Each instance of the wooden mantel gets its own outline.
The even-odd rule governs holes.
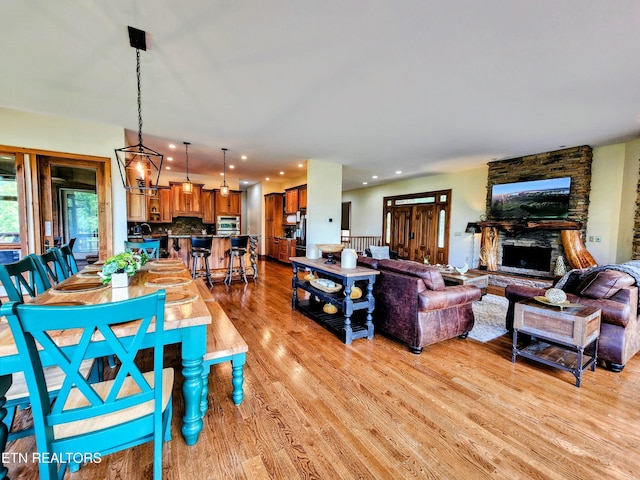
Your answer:
[[[503,230],[509,234],[513,234],[528,230],[560,230],[563,248],[570,268],[585,268],[598,264],[586,248],[580,236],[581,222],[569,220],[491,220],[478,222],[478,226],[482,228],[480,265],[491,271],[498,271],[498,230]]]
[[[529,230],[581,230],[581,223],[573,220],[536,220],[520,219],[518,220],[490,220],[478,222],[479,228],[490,227],[497,228],[511,234]]]

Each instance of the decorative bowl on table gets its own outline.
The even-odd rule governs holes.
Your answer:
[[[327,254],[327,259],[326,264],[336,264],[335,260],[333,258],[333,254],[341,252],[344,248],[344,244],[318,244],[317,247],[320,251]]]
[[[467,263],[463,263],[465,264],[461,267],[455,267],[455,269],[462,277],[469,269],[469,267]]]

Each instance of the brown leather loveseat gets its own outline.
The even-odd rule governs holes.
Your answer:
[[[621,266],[606,266],[572,272],[556,285],[564,290],[569,302],[593,306],[601,309],[601,327],[597,354],[599,359],[609,370],[620,372],[626,363],[640,348],[640,319],[638,309],[638,288],[634,277],[615,268],[626,269]],[[535,296],[544,295],[545,289],[514,285],[508,285],[505,291],[509,304],[506,321],[506,329],[513,331],[514,305],[518,301]]]
[[[423,347],[457,336],[465,338],[474,325],[472,302],[481,299],[481,290],[474,286],[454,286],[446,287],[441,274],[435,267],[404,260],[379,260],[367,257],[359,257],[358,264],[379,270],[373,291],[375,299],[374,319],[376,332],[382,332],[407,344],[411,352],[417,354],[421,353]]]

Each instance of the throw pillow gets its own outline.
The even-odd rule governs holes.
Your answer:
[[[612,270],[603,270],[605,271],[596,272],[586,277],[577,289],[579,295],[595,299],[607,299],[613,296],[622,288],[628,287],[634,284],[635,280],[629,275],[623,272]]]
[[[389,252],[389,246],[374,246],[372,244],[369,248],[371,252],[372,258],[377,259],[390,259]]]

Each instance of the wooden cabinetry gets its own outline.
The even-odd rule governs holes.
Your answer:
[[[207,224],[211,224],[215,223],[215,193],[211,190],[202,190],[202,195],[201,197],[203,209],[203,223]]]
[[[225,197],[222,196],[219,189],[215,189],[215,215],[241,216],[241,192],[237,191],[230,191],[229,196]]]
[[[148,219],[148,196],[144,195],[138,195],[127,192],[127,217],[129,222],[146,222]],[[136,169],[132,168],[128,168],[126,172],[129,184],[135,184],[138,173]]]
[[[288,258],[296,256],[296,239],[280,238],[275,238],[276,242],[278,246],[277,250],[278,252],[278,260],[287,263],[292,263]]]
[[[298,187],[298,209],[306,209],[307,207],[307,187],[308,186],[305,185]]]
[[[171,192],[169,188],[165,187],[158,187],[156,195],[149,197],[147,203],[148,211],[148,215],[147,217],[149,222],[168,223],[172,221],[171,212]]]
[[[298,210],[298,187],[285,190],[285,214],[295,214]]]
[[[202,195],[202,184],[193,184],[193,190],[192,194],[187,195],[182,192],[182,183],[174,182],[170,182],[171,192],[172,212],[173,216],[203,216]]]
[[[283,216],[283,195],[280,193],[273,193],[265,195],[265,243],[266,255],[277,260],[278,256],[278,252],[275,240],[276,237],[281,237],[283,234],[282,220]]]

